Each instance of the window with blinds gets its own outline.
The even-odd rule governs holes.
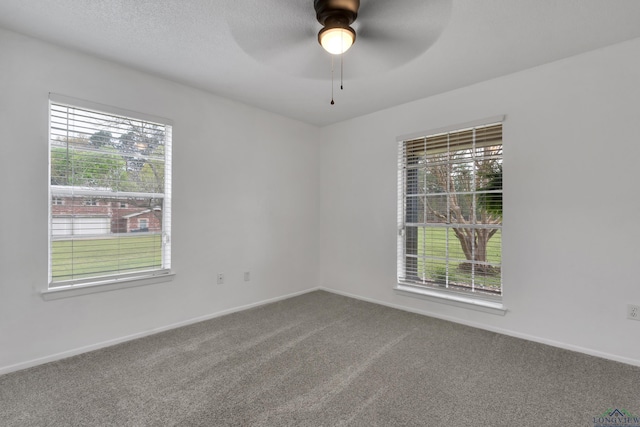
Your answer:
[[[49,289],[82,285],[108,283],[169,273],[171,259],[170,240],[171,212],[171,123],[167,120],[134,113],[120,114],[123,110],[59,96],[51,95],[49,140],[50,164],[49,219]]]
[[[398,236],[398,284],[477,296],[483,299],[499,299],[502,293],[501,257],[502,253],[502,123],[491,123],[399,141]]]

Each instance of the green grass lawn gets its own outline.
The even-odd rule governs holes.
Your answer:
[[[451,230],[447,233],[446,228],[418,228],[418,275],[424,279],[438,283],[445,283],[448,272],[449,283],[465,284],[470,285],[472,281],[472,275],[469,269],[464,267],[468,265],[459,240]],[[487,262],[495,266],[494,271],[489,274],[474,274],[474,284],[490,288],[501,288],[501,278],[500,268],[501,260],[501,233],[499,229],[490,239],[487,246]],[[445,259],[447,255],[448,248],[449,265],[447,270],[447,263]]]
[[[56,240],[52,242],[52,278],[54,282],[89,277],[109,275],[118,272],[131,272],[158,268],[162,267],[162,244],[161,235],[156,234],[152,235],[120,235],[103,238],[64,240]]]

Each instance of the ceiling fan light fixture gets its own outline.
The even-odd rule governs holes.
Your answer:
[[[346,52],[352,45],[355,42],[356,34],[352,28],[347,26],[348,27],[325,27],[318,33],[318,40],[324,49],[331,54],[337,55]]]

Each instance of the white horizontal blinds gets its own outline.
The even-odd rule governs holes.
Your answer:
[[[496,123],[401,141],[399,147],[399,210],[398,277],[401,282],[448,289],[478,291],[497,294],[501,294],[501,272],[502,170],[502,123]]]
[[[169,125],[165,125],[165,131],[164,148],[165,152],[164,191],[165,191],[163,205],[164,210],[163,214],[162,257],[162,267],[168,270],[171,266],[171,235],[172,213],[172,126]]]
[[[165,124],[105,113],[62,103],[50,102],[50,286],[65,286],[80,282],[127,276],[133,273],[160,271],[169,268],[170,252],[167,248],[170,223],[170,174],[171,126]]]

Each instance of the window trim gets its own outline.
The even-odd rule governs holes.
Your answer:
[[[46,300],[58,299],[73,296],[171,281],[175,274],[171,268],[171,240],[172,222],[171,215],[172,185],[172,133],[173,121],[163,117],[117,107],[55,93],[49,93],[48,104],[48,123],[47,134],[50,139],[51,125],[51,104],[60,104],[75,108],[95,111],[109,115],[125,117],[166,126],[167,137],[165,149],[168,156],[165,156],[165,177],[163,197],[168,208],[163,212],[163,228],[162,239],[166,244],[163,250],[163,258],[169,262],[164,268],[100,277],[94,277],[58,282],[52,287],[51,275],[52,261],[51,253],[52,233],[51,227],[52,205],[52,189],[50,171],[48,175],[48,256],[48,273],[49,279],[45,288],[41,290],[41,296]],[[46,144],[49,152],[49,172],[51,169],[51,140]]]
[[[508,310],[503,303],[495,301],[491,301],[478,298],[471,298],[468,296],[426,288],[408,285],[399,283],[394,288],[395,293],[399,295],[417,298],[458,307],[504,316]]]
[[[42,298],[47,301],[102,292],[155,284],[168,282],[174,280],[175,272],[168,270],[158,270],[159,274],[138,275],[134,277],[129,277],[89,282],[90,281],[63,286],[54,287],[41,291]]]
[[[506,116],[504,115],[497,115],[478,120],[471,121],[427,130],[401,135],[395,138],[397,143],[407,140],[420,138],[429,135],[454,131],[467,128],[482,126],[492,123],[505,122]]]
[[[400,279],[402,266],[400,262],[400,256],[404,254],[403,229],[401,225],[405,223],[404,212],[404,177],[402,168],[397,168],[397,182],[398,188],[397,203],[397,277],[394,290],[397,295],[410,296],[455,306],[500,315],[506,314],[507,310],[503,302],[504,288],[499,296],[489,294],[475,293],[458,290],[431,288],[417,285]],[[396,136],[397,146],[406,141],[421,138],[426,136],[484,126],[494,123],[504,123],[506,115],[498,115],[481,119],[413,133]]]

